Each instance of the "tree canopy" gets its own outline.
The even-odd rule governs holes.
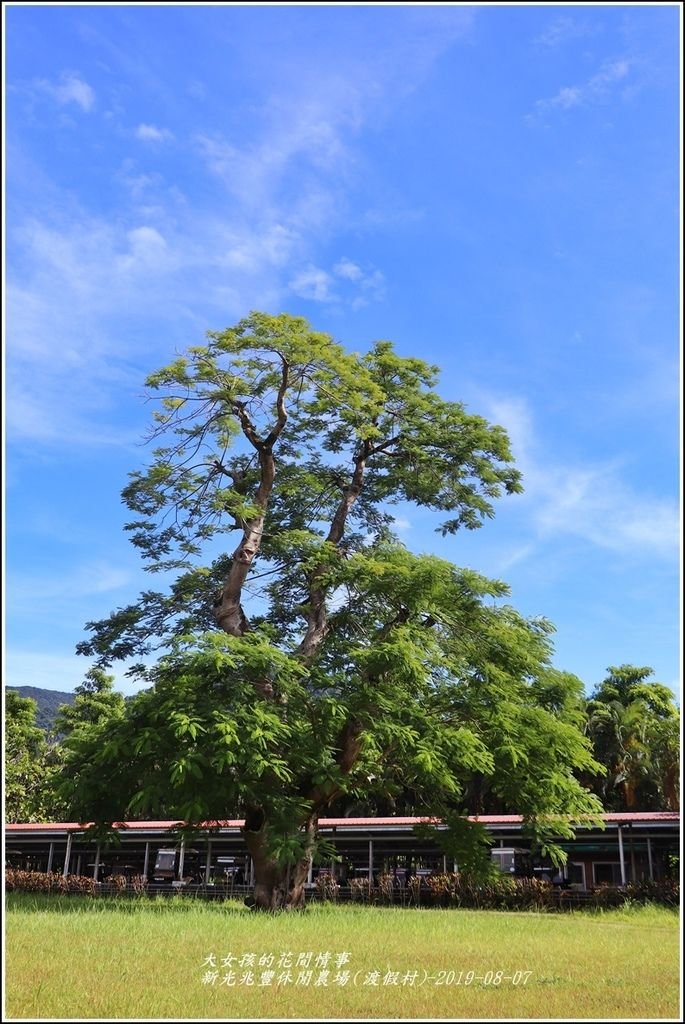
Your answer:
[[[144,659],[159,650],[155,667],[133,669],[152,686],[131,700],[124,714],[71,737],[63,791],[79,816],[105,822],[132,812],[175,814],[190,824],[240,815],[256,873],[256,899],[260,906],[297,906],[316,845],[318,815],[354,799],[386,799],[402,793],[428,813],[463,822],[463,815],[481,808],[484,797],[523,814],[540,843],[569,830],[558,817],[596,814],[602,807],[573,774],[600,770],[581,731],[578,680],[551,667],[551,624],[542,618],[526,619],[505,602],[507,586],[432,555],[412,553],[393,534],[393,505],[406,502],[441,513],[441,533],[477,528],[493,515],[493,501],[522,489],[505,430],[439,396],[437,368],[400,355],[384,340],[362,355],[348,352],[300,318],[256,313],[149,377],[147,386],[161,399],[150,434],[155,448],[149,466],[132,474],[123,499],[136,517],[127,527],[151,572],[173,576],[168,590],[146,590],[137,602],[88,627],[92,636],[79,647],[105,666],[120,658]]]
[[[5,817],[8,822],[27,822],[48,820],[61,809],[61,802],[55,799],[51,784],[59,771],[61,756],[59,748],[49,742],[44,731],[36,725],[37,705],[35,700],[23,697],[11,689],[5,689],[4,754]]]
[[[671,689],[649,678],[653,673],[652,668],[624,664],[609,667],[605,679],[595,688],[587,705],[587,730],[593,742],[596,757],[606,769],[597,790],[607,808],[618,810],[642,810],[657,807],[674,810],[679,808],[680,745],[680,717]]]

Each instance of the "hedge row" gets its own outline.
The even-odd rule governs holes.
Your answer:
[[[351,879],[349,886],[349,897],[352,901],[383,905],[398,904],[420,906],[523,910],[538,909],[570,909],[580,904],[600,907],[619,906],[629,901],[638,903],[655,902],[671,906],[679,906],[679,885],[677,881],[646,881],[630,883],[622,889],[605,886],[583,893],[553,886],[548,882],[533,878],[514,878],[506,876],[486,882],[474,882],[459,873],[441,873],[424,878],[410,877],[404,890],[398,889],[392,874],[378,876],[377,885],[372,886],[367,878]],[[347,895],[329,874],[322,874],[317,878],[316,887],[318,896],[324,900],[335,901]]]
[[[98,883],[92,877],[69,874],[65,878],[61,872],[48,873],[7,868],[5,874],[5,886],[7,891],[72,893],[87,893],[94,894],[104,892],[122,892],[126,890],[137,892],[144,892],[148,882],[141,876],[134,876],[129,880],[123,875],[112,875],[104,882]]]
[[[645,903],[654,902],[674,907],[679,905],[679,884],[676,880],[632,882],[622,889],[604,886],[586,893],[560,889],[538,879],[504,877],[483,883],[472,882],[459,873],[436,874],[424,879],[410,878],[404,890],[398,889],[392,875],[381,875],[373,887],[367,878],[352,879],[348,888],[343,890],[331,875],[321,873],[316,880],[316,894],[320,899],[333,902],[343,899],[382,906],[390,905],[520,910],[570,909],[579,905],[601,907],[621,906],[627,902]],[[19,870],[8,868],[5,877],[7,891],[102,894],[143,894],[147,888],[147,880],[139,875],[128,879],[122,875],[111,876],[104,882],[98,883],[91,877]]]

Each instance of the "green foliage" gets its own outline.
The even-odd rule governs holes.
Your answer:
[[[587,704],[587,731],[592,740],[596,758],[604,766],[606,774],[598,789],[606,807],[616,810],[654,810],[679,808],[680,740],[680,716],[671,691],[662,684],[649,680],[652,668],[623,665],[607,668],[608,676],[595,690]]]
[[[6,689],[5,694],[4,760],[5,816],[7,822],[23,822],[59,820],[63,805],[51,793],[51,783],[60,771],[61,755],[59,748],[49,744],[44,731],[36,726],[37,703],[32,699],[22,697],[12,689]]]
[[[75,689],[75,696],[72,702],[63,704],[58,710],[55,720],[55,728],[58,733],[67,736],[78,730],[96,726],[113,718],[120,718],[124,712],[124,696],[113,689],[114,677],[97,668],[88,669],[83,682]]]
[[[300,318],[255,313],[229,330],[217,332],[147,380],[161,402],[150,437],[156,443],[149,466],[133,474],[122,496],[135,517],[127,528],[151,572],[173,571],[176,579],[167,593],[146,591],[138,602],[88,626],[92,637],[79,646],[103,667],[117,659],[163,652],[146,679],[151,686],[121,708],[71,730],[62,792],[77,815],[105,822],[127,815],[158,814],[193,822],[245,815],[247,843],[257,862],[281,866],[308,859],[316,849],[312,824],[321,812],[353,802],[403,799],[454,821],[464,860],[482,845],[458,825],[464,811],[479,809],[484,798],[523,812],[538,842],[548,842],[560,815],[594,815],[601,807],[574,778],[574,771],[599,771],[580,729],[579,682],[550,667],[552,626],[544,619],[526,619],[505,603],[507,586],[434,556],[411,554],[392,533],[392,505],[405,501],[438,513],[440,533],[476,528],[493,515],[493,500],[522,490],[504,429],[437,395],[438,370],[417,359],[400,357],[387,340],[376,343],[364,356],[348,352]]]

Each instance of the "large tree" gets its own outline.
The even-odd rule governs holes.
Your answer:
[[[606,677],[594,690],[587,704],[587,731],[592,740],[596,759],[607,769],[596,787],[606,807],[613,810],[644,810],[679,809],[679,713],[671,689],[652,679],[653,668],[625,664],[608,667]]]
[[[409,793],[427,812],[454,818],[470,810],[472,794],[486,790],[504,804],[522,812],[540,837],[552,816],[597,813],[600,804],[577,783],[572,772],[596,768],[567,700],[568,680],[551,668],[551,626],[543,619],[527,620],[503,602],[507,587],[433,556],[412,554],[393,536],[393,505],[400,502],[443,513],[441,533],[475,528],[493,515],[493,499],[522,489],[505,430],[437,395],[437,368],[398,355],[389,342],[378,342],[364,355],[351,354],[300,318],[254,314],[149,377],[148,386],[162,397],[151,436],[156,444],[149,467],[133,474],[123,498],[137,518],[127,527],[151,570],[173,574],[168,592],[147,590],[136,603],[88,625],[92,636],[79,647],[105,667],[115,658],[144,658],[160,647],[162,656],[147,677],[154,685],[131,701],[124,718],[79,734],[70,747],[65,789],[76,813],[103,822],[126,813],[174,813],[190,824],[237,814],[245,818],[245,840],[255,864],[258,906],[300,906],[309,863],[316,849],[318,816],[343,801]]]

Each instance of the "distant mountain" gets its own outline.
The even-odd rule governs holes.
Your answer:
[[[36,719],[36,723],[41,729],[51,730],[59,706],[64,703],[74,703],[75,693],[64,692],[29,686],[9,687],[5,688],[14,691],[24,698],[31,698],[37,702],[38,708]]]

